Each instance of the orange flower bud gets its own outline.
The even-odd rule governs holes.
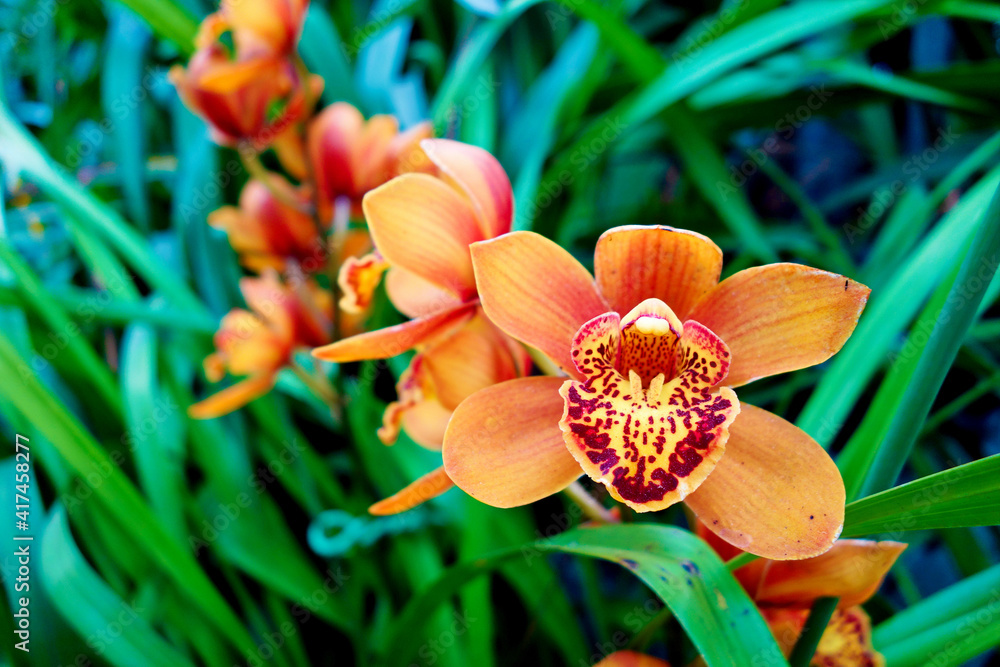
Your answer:
[[[289,363],[295,350],[301,347],[311,347],[328,342],[333,303],[331,295],[311,280],[292,285],[282,283],[274,271],[269,271],[259,278],[244,278],[239,285],[250,309],[235,309],[225,316],[214,340],[216,351],[205,360],[206,376],[211,380],[219,380],[226,371],[235,376],[248,377],[190,407],[189,414],[195,418],[211,418],[226,414],[267,393],[273,385],[278,371]]]
[[[432,172],[434,167],[419,147],[419,141],[432,135],[431,124],[423,123],[403,133],[399,133],[397,119],[387,115],[377,115],[366,121],[357,109],[346,103],[335,103],[322,111],[311,123],[308,134],[308,150],[320,197],[321,210],[327,218],[339,196],[350,200],[355,215],[360,215],[361,198],[369,191],[402,173],[415,171]]]
[[[300,36],[308,4],[308,0],[223,0],[219,14],[231,33],[238,53],[242,56],[270,55],[277,57],[288,55],[293,52]]]
[[[277,175],[273,175],[268,184],[259,180],[250,180],[241,192],[239,206],[225,206],[210,214],[208,220],[211,225],[226,232],[243,265],[257,273],[269,267],[283,272],[288,260],[294,260],[307,273],[313,273],[323,268],[326,254],[324,244],[312,216],[306,212],[310,204],[308,193],[294,187]]]
[[[269,145],[305,113],[306,98],[301,81],[291,62],[269,58],[255,58],[243,60],[231,60],[222,44],[214,43],[200,48],[191,59],[187,68],[176,66],[170,71],[170,77],[185,104],[209,123],[213,140],[222,145],[235,146],[242,141],[249,141],[254,150],[258,151]],[[322,79],[313,76],[309,82],[311,99],[315,99],[322,87]]]

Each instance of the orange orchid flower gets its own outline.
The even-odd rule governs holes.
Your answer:
[[[434,166],[420,148],[420,141],[434,136],[430,122],[421,123],[400,134],[397,118],[389,115],[375,115],[366,122],[359,110],[347,103],[339,102],[328,106],[310,123],[308,134],[308,158],[320,197],[319,206],[323,219],[329,219],[338,200],[342,198],[350,203],[352,213],[358,217],[361,213],[361,202],[365,194],[401,174],[411,172],[432,172]]]
[[[368,301],[351,290],[362,281],[371,286],[387,267],[386,290],[397,310],[414,319],[406,323],[344,339],[313,351],[316,358],[336,362],[388,358],[415,348],[418,352],[397,385],[399,399],[387,408],[380,436],[387,444],[394,441],[401,427],[420,445],[438,450],[451,413],[467,397],[486,386],[527,374],[530,360],[522,347],[493,325],[479,306],[469,246],[474,242],[495,237],[510,230],[513,198],[510,184],[500,164],[484,150],[448,140],[422,140],[421,149],[440,175],[407,173],[368,193],[363,199],[364,212],[379,256],[366,264],[376,277],[358,277],[359,262],[351,263],[340,274],[348,303],[364,304]],[[417,498],[428,499],[452,485],[440,469],[380,510],[385,512],[406,510]]]
[[[471,247],[476,281],[485,314],[506,333],[550,356],[571,378],[531,377],[489,386],[463,402],[451,417],[443,447],[444,469],[457,486],[484,502],[502,508],[530,503],[565,488],[584,472],[607,487],[612,496],[638,511],[660,510],[682,500],[721,538],[757,555],[781,560],[812,557],[829,549],[843,527],[845,491],[839,472],[827,453],[803,431],[773,414],[740,402],[732,389],[756,379],[821,363],[838,351],[855,327],[870,289],[842,276],[795,264],[774,264],[741,271],[719,283],[723,252],[703,235],[665,227],[619,227],[602,234],[595,252],[596,279],[562,247],[535,233],[515,232]]]
[[[820,597],[839,597],[838,606],[821,638],[811,664],[817,667],[854,667],[859,666],[884,667],[885,661],[872,645],[871,621],[861,606],[876,593],[893,564],[908,545],[898,541],[837,540],[831,549],[818,557],[797,561],[756,560],[736,570],[734,575],[758,606],[784,654],[788,657],[801,634],[813,603]],[[743,552],[718,538],[700,522],[696,531],[727,561]]]
[[[259,180],[251,180],[244,187],[240,195],[239,206],[225,206],[211,213],[208,218],[209,224],[225,231],[234,250],[240,255],[241,264],[258,273],[269,267],[283,272],[288,261],[294,261],[307,273],[313,273],[324,268],[326,248],[313,217],[306,212],[310,203],[309,195],[300,188],[295,188],[280,176],[272,174],[268,184]]]
[[[211,25],[213,32],[220,34],[227,30],[231,32],[236,51],[243,56],[279,58],[291,54],[295,49],[301,34],[309,0],[223,0],[219,11],[207,18],[205,22]]]
[[[669,663],[661,659],[637,652],[628,650],[613,652],[594,665],[594,667],[670,667]]]
[[[267,271],[261,278],[242,278],[239,285],[250,310],[234,309],[227,314],[214,338],[216,352],[205,359],[205,372],[210,381],[220,381],[226,372],[246,378],[190,407],[188,412],[193,418],[206,419],[224,415],[267,393],[274,384],[278,372],[289,363],[295,350],[301,347],[313,347],[329,341],[329,322],[332,312],[332,299],[329,293],[310,280],[294,287],[282,283],[274,271]]]
[[[169,77],[186,105],[209,123],[212,140],[221,145],[235,147],[245,141],[258,151],[277,142],[279,146],[290,141],[294,123],[306,112],[306,96],[299,76],[290,60],[258,59],[233,62],[224,46],[218,43],[208,43],[199,48],[189,61],[187,68],[177,65],[171,69]],[[310,99],[315,99],[322,89],[322,79],[314,75],[309,79]]]

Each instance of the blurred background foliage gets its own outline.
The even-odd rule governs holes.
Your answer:
[[[350,407],[338,421],[292,374],[282,375],[276,392],[221,420],[191,421],[184,409],[206,391],[199,369],[221,315],[239,304],[237,261],[224,236],[206,225],[206,214],[235,198],[247,177],[234,153],[210,143],[204,125],[181,104],[165,73],[189,54],[197,21],[216,7],[206,0],[0,0],[0,154],[4,175],[0,261],[0,423],[6,442],[27,433],[33,454],[32,521],[40,554],[34,568],[32,665],[263,664],[579,665],[628,643],[686,665],[697,653],[678,623],[630,572],[597,561],[516,551],[522,545],[577,524],[580,516],[559,497],[517,510],[493,510],[455,490],[400,518],[364,519],[367,506],[435,466],[434,456],[405,439],[389,450],[376,439],[375,428],[405,360],[329,369],[349,392]],[[347,100],[367,114],[394,113],[405,126],[430,117],[439,134],[482,146],[500,157],[516,190],[516,228],[543,232],[588,262],[597,235],[619,224],[669,224],[710,235],[726,252],[726,273],[781,258],[843,273],[873,287],[873,297],[854,337],[832,362],[741,389],[741,399],[783,414],[837,454],[851,500],[1000,452],[1000,320],[996,216],[983,214],[1000,181],[1000,4],[970,0],[749,0],[687,3],[508,0],[313,0],[299,50],[311,69],[325,78],[324,102]],[[1000,535],[995,527],[922,529],[888,535],[911,544],[868,609],[876,625],[875,640],[891,666],[986,664],[1000,637]],[[982,470],[980,494],[949,501],[958,515],[983,514],[975,523],[999,524],[995,458]],[[344,553],[329,553],[323,522],[345,521],[347,513],[364,539]],[[14,599],[12,550],[3,557],[7,605]],[[857,527],[860,536],[890,525],[891,511]],[[400,321],[382,298],[374,324]],[[644,519],[685,525],[678,509]],[[26,665],[25,657],[4,641],[7,661]],[[14,627],[5,611],[0,627],[9,638]],[[505,560],[478,557],[512,547]],[[10,459],[0,480],[14,478]]]

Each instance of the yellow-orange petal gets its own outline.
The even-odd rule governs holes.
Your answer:
[[[405,174],[365,194],[363,208],[375,245],[390,264],[402,267],[463,299],[474,299],[476,291],[475,280],[468,246],[483,238],[471,206],[459,193],[439,179],[423,174]]]
[[[395,356],[424,343],[433,337],[445,335],[471,317],[475,312],[477,303],[464,303],[443,311],[394,326],[353,336],[313,350],[313,356],[322,360],[341,363],[369,359],[379,359]]]
[[[469,495],[489,505],[506,508],[528,504],[564,489],[583,473],[566,448],[557,424],[564,405],[558,391],[562,379],[550,377],[530,377],[512,380],[489,387],[468,398],[455,410],[446,432],[442,451],[445,469],[452,480]]]
[[[810,667],[885,667],[884,657],[876,651],[873,645],[870,619],[865,611],[859,606],[836,610],[822,636],[810,663]],[[776,607],[760,609],[783,653],[788,657],[801,634],[809,613],[809,609]]]
[[[741,412],[731,427],[725,455],[706,481],[685,500],[688,505],[708,528],[728,542],[748,552],[774,560],[791,560],[815,557],[829,550],[843,528],[845,489],[839,471],[827,453],[801,429],[765,410],[743,403]]]
[[[566,403],[559,423],[568,449],[591,478],[605,485],[613,497],[640,512],[661,510],[685,498],[708,478],[725,452],[729,426],[741,411],[735,393],[727,387],[714,387],[712,381],[724,373],[729,360],[725,345],[698,323],[688,321],[678,341],[677,332],[663,318],[662,338],[668,338],[671,352],[677,345],[678,375],[665,383],[662,373],[646,384],[632,368],[627,381],[614,365],[621,346],[629,343],[621,338],[618,313],[608,313],[587,322],[574,339],[573,355],[587,381],[567,380],[559,390]],[[709,363],[715,364],[714,375],[707,372]],[[650,332],[658,329],[651,323]],[[676,362],[669,358],[671,369]]]
[[[388,180],[391,176],[387,162],[388,150],[398,133],[398,120],[392,115],[374,115],[365,125],[363,131],[356,139],[353,151],[353,163],[356,174],[356,182],[360,188],[359,195],[380,185]]]
[[[503,168],[494,156],[482,148],[446,139],[425,139],[419,143],[425,153],[439,169],[444,179],[459,188],[471,201],[481,227],[484,238],[492,238],[510,231],[513,212],[513,194],[510,182]]]
[[[355,314],[363,312],[371,306],[375,291],[389,265],[379,253],[377,251],[358,257],[348,257],[343,263],[338,274],[338,282],[343,294],[339,305],[344,311]]]
[[[809,607],[817,597],[839,597],[839,607],[848,607],[864,603],[877,591],[888,571],[907,545],[903,543],[888,541],[850,540],[838,540],[829,551],[817,557],[804,560],[775,562],[770,565],[754,592],[755,600],[761,604]]]
[[[722,251],[709,238],[694,232],[662,226],[624,226],[611,229],[603,233],[597,243],[595,251],[595,276],[601,292],[615,310],[621,313],[626,312],[642,301],[651,298],[656,298],[666,303],[681,320],[687,319],[694,305],[712,288],[718,283],[723,261]]]
[[[449,336],[428,347],[422,355],[424,368],[432,380],[435,394],[445,408],[453,410],[465,399],[485,387],[518,377],[520,368],[506,343],[506,336],[479,310],[473,318]]]
[[[197,85],[207,91],[222,94],[231,94],[255,81],[273,74],[276,66],[275,61],[269,58],[264,57],[238,62],[219,62],[197,80]]]
[[[641,653],[626,650],[612,653],[599,662],[594,665],[594,667],[670,667],[666,661]]]
[[[437,174],[436,167],[420,147],[420,142],[424,139],[433,137],[434,131],[433,124],[428,120],[415,125],[407,130],[396,135],[392,141],[387,151],[387,159],[390,175],[394,177],[406,173],[416,172],[432,174]]]
[[[457,297],[427,280],[400,267],[391,267],[384,276],[386,292],[390,300],[398,311],[409,317],[414,318],[425,316],[444,309],[454,307],[460,303]]]
[[[443,467],[440,467],[422,476],[396,493],[370,506],[369,513],[375,515],[389,515],[396,514],[406,511],[442,494],[452,488],[454,484],[447,475]]]
[[[246,378],[188,407],[188,415],[194,419],[209,419],[222,416],[234,411],[269,392],[274,383],[275,376],[271,374],[262,374]]]
[[[473,245],[472,253],[480,299],[489,318],[509,335],[542,351],[568,373],[577,374],[569,352],[574,336],[582,325],[593,318],[610,310],[588,271],[564,249],[552,241],[532,232],[514,232]]]
[[[387,445],[395,444],[401,430],[405,430],[408,436],[418,444],[428,449],[437,450],[441,449],[446,427],[453,411],[441,404],[436,395],[432,379],[426,368],[425,355],[421,353],[414,356],[406,370],[402,373],[397,384],[397,400],[388,405],[383,416],[383,425],[379,428],[377,433],[380,440]]]
[[[726,341],[733,355],[733,362],[727,382],[730,386],[738,386],[759,378],[803,368],[823,362],[838,351],[850,336],[867,301],[871,289],[843,276],[800,265],[786,263],[766,265],[741,271],[721,282],[696,305],[689,317],[704,324]]]

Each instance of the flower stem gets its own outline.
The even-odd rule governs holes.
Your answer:
[[[332,413],[335,418],[339,419],[341,408],[341,404],[338,395],[327,380],[312,374],[296,363],[292,363],[290,367],[296,376],[325,403],[331,408]]]
[[[742,567],[759,558],[756,554],[745,552],[734,557],[725,563],[730,572],[733,572]]]
[[[814,655],[821,638],[827,627],[839,601],[838,597],[822,597],[815,600],[810,611],[802,632],[789,657],[789,667],[808,667]]]
[[[573,481],[564,491],[569,498],[575,502],[589,519],[598,523],[619,523],[620,521],[618,517],[610,511],[602,506],[595,498],[586,491],[578,481]]]
[[[525,346],[536,367],[546,375],[557,377],[566,375],[549,357],[539,350],[530,346]]]

